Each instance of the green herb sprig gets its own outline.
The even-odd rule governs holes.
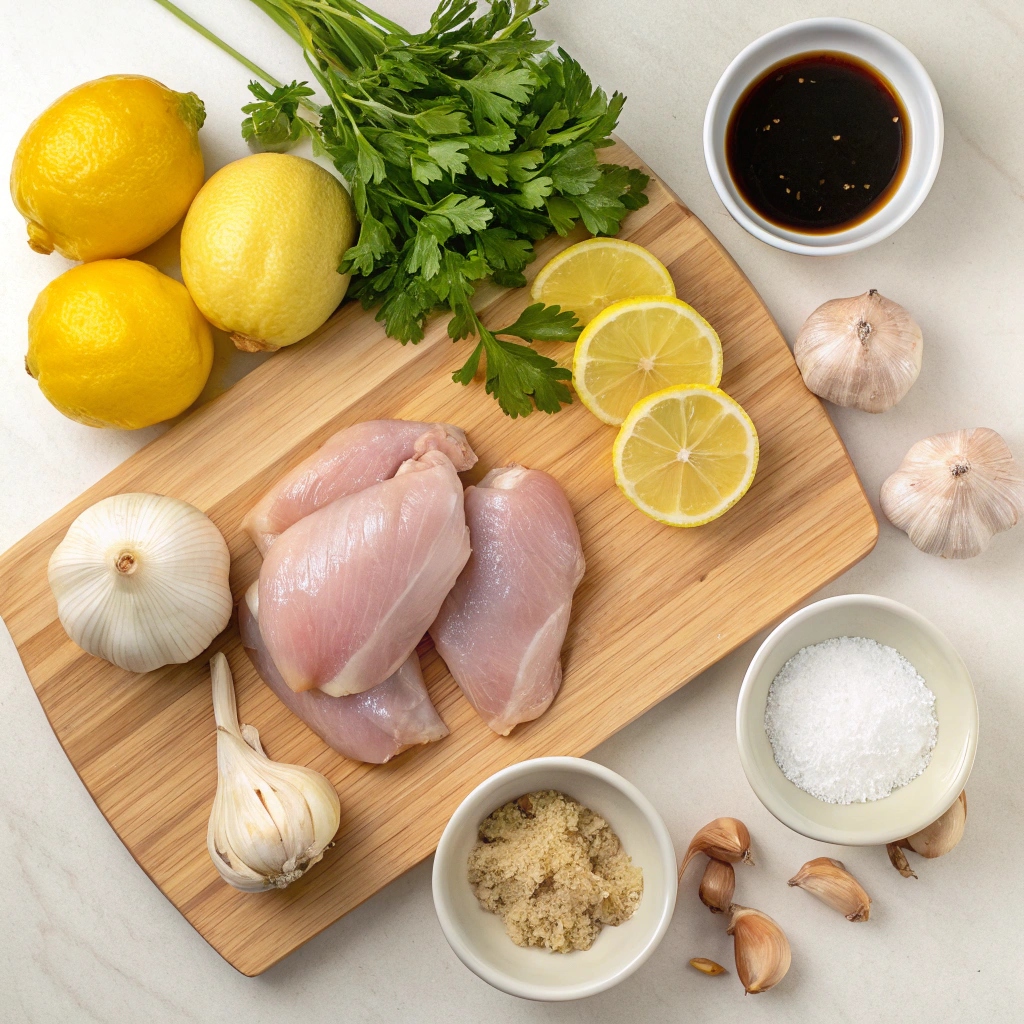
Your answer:
[[[447,331],[453,340],[477,336],[477,347],[452,379],[467,385],[483,366],[487,390],[510,417],[526,415],[535,407],[550,413],[571,402],[568,371],[528,346],[533,340],[576,341],[580,328],[572,314],[555,306],[532,305],[511,326],[495,331],[486,329],[471,304],[477,284],[488,277],[504,287],[525,285],[524,268],[535,258],[533,243],[553,230],[565,236],[580,220],[592,234],[616,234],[625,214],[646,204],[647,176],[635,169],[599,162],[596,150],[609,145],[625,99],[619,92],[608,97],[564,50],[551,51],[549,42],[538,39],[530,19],[548,0],[494,0],[480,16],[472,0],[442,0],[424,33],[412,33],[355,0],[251,0],[282,26],[303,48],[311,73],[330,100],[314,120],[304,115],[311,93],[305,83],[250,85],[256,101],[244,107],[243,137],[264,147],[281,148],[308,134],[317,153],[328,156],[350,185],[361,228],[356,244],[345,254],[340,270],[354,274],[349,291],[384,322],[388,334],[404,343],[421,341],[428,315],[439,309],[453,312]]]

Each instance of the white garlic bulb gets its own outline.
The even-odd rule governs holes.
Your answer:
[[[883,484],[880,497],[882,509],[892,524],[907,533],[911,541],[924,552],[948,558],[970,558],[985,550],[994,534],[1012,528],[1024,514],[1024,477],[999,433],[987,428],[973,428],[932,436],[913,445],[898,469]]]
[[[340,802],[336,790],[324,776],[308,768],[271,761],[262,749],[257,729],[249,725],[239,727],[233,682],[226,657],[218,652],[211,661],[213,703],[217,729],[218,784],[208,829],[208,850],[213,863],[224,880],[236,888],[253,893],[287,886],[320,861],[340,825]]]
[[[872,413],[885,412],[901,400],[916,380],[921,370],[923,342],[921,330],[905,309],[873,289],[859,296],[828,301],[817,308],[804,323],[794,345],[794,356],[807,387],[815,394],[837,405],[853,407]]]
[[[221,532],[203,512],[182,500],[156,494],[129,493],[107,497],[78,516],[49,560],[48,575],[61,622],[71,639],[86,651],[132,672],[147,672],[168,664],[184,663],[199,655],[226,626],[232,612],[232,597],[228,582],[230,555]]]

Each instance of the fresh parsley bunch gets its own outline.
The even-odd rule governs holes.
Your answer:
[[[471,305],[476,284],[488,277],[503,286],[523,286],[525,266],[535,258],[533,243],[553,230],[566,235],[580,219],[593,234],[616,234],[624,214],[645,204],[647,176],[635,169],[598,162],[596,149],[609,145],[625,98],[617,92],[609,98],[568,54],[537,38],[530,17],[546,6],[548,0],[495,0],[480,17],[472,0],[442,0],[425,32],[413,34],[354,0],[254,0],[302,45],[312,73],[331,101],[311,120],[300,115],[299,106],[311,107],[305,82],[268,90],[254,82],[243,136],[274,149],[308,133],[317,152],[328,155],[349,183],[361,228],[356,244],[346,252],[340,271],[354,274],[350,293],[377,311],[389,335],[404,343],[420,341],[432,310],[452,310],[448,331],[453,340],[477,336],[477,346],[453,379],[467,385],[483,364],[487,389],[509,416],[527,415],[534,407],[552,413],[571,400],[568,370],[516,340],[575,340],[580,330],[572,313],[539,304],[528,307],[515,323],[498,331],[485,328]]]

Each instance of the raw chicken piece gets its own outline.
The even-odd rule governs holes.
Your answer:
[[[290,710],[336,751],[352,759],[372,763],[384,763],[408,747],[441,739],[450,732],[432,705],[422,678],[418,657],[414,651],[395,673],[378,686],[357,695],[333,697],[318,690],[295,693],[282,679],[263,642],[258,623],[258,580],[248,590],[238,609],[239,628],[243,644],[263,681]]]
[[[333,696],[359,693],[378,685],[396,671],[414,650],[470,556],[469,532],[465,522],[462,485],[448,456],[434,449],[402,464],[394,477],[336,501],[299,520],[278,537],[263,563],[259,583],[260,627],[266,646],[284,681],[296,692],[318,687]]]
[[[469,469],[478,461],[462,429],[448,424],[398,420],[376,420],[356,424],[334,434],[323,446],[279,480],[251,510],[243,525],[264,557],[276,537],[295,522],[330,502],[392,477],[403,462],[433,449],[445,453],[459,472]]]
[[[586,570],[579,534],[569,503],[559,484],[546,473],[514,465],[489,472],[478,485],[465,489],[465,506],[473,550],[471,557],[429,631],[436,647],[470,703],[493,731],[506,736],[517,724],[538,718],[552,702],[561,682],[560,653],[568,625],[572,596]]]

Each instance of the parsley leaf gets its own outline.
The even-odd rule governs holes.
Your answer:
[[[253,147],[267,151],[283,151],[292,147],[298,140],[308,122],[297,117],[298,106],[308,97],[314,95],[314,91],[305,82],[279,86],[270,92],[258,82],[251,81],[248,88],[259,101],[242,106],[242,112],[250,115],[241,123],[242,138]]]
[[[441,309],[452,313],[447,328],[451,339],[476,338],[474,350],[452,379],[467,385],[482,371],[486,390],[509,416],[525,416],[533,409],[552,412],[571,401],[569,370],[529,346],[531,341],[573,342],[581,331],[572,311],[537,304],[527,307],[512,325],[496,330],[484,327],[471,304],[477,283],[488,278],[503,286],[523,287],[525,267],[535,258],[532,244],[553,230],[565,236],[581,221],[592,234],[615,234],[627,213],[645,204],[647,177],[640,171],[598,161],[597,150],[609,145],[624,102],[622,94],[607,95],[565,51],[537,38],[531,19],[549,0],[493,0],[480,11],[475,0],[441,0],[426,31],[413,34],[357,0],[253,0],[302,46],[312,74],[331,102],[316,108],[306,82],[268,89],[253,81],[254,102],[244,107],[243,136],[254,146],[287,148],[304,134],[311,137],[316,154],[328,156],[349,184],[360,225],[357,241],[342,257],[339,271],[353,275],[348,294],[377,312],[389,335],[404,343],[421,341],[428,316]]]

